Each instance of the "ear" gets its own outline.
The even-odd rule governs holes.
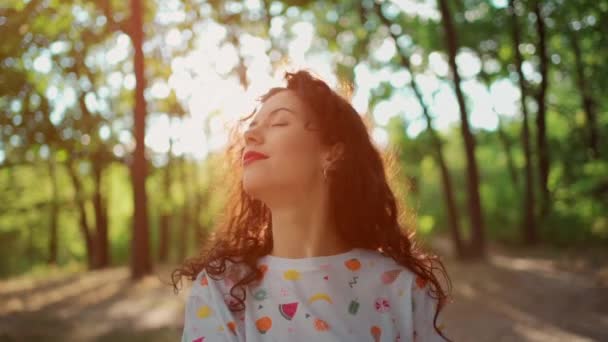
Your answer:
[[[344,143],[338,142],[331,146],[325,153],[323,159],[323,163],[324,167],[328,167],[333,168],[338,161],[344,159],[345,148],[344,147]]]

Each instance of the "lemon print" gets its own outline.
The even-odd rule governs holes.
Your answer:
[[[199,308],[197,312],[197,316],[200,318],[205,318],[209,317],[212,313],[212,309],[209,306],[205,305]]]
[[[283,276],[285,280],[299,280],[300,278],[300,273],[296,270],[291,269],[284,272]]]
[[[323,293],[317,293],[315,294],[309,298],[309,303],[311,303],[317,300],[324,300],[330,303],[333,303],[332,300],[327,294]]]

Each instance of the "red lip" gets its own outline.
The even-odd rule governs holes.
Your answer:
[[[265,159],[269,158],[268,156],[259,152],[253,151],[247,151],[243,156],[243,164],[245,164],[245,165],[253,161],[260,159]]]

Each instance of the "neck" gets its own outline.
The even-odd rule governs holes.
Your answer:
[[[272,218],[272,226],[273,248],[270,254],[277,257],[294,258],[302,258],[333,255],[348,252],[352,248],[339,236],[328,209],[328,196],[317,196],[318,200],[305,199],[296,204],[292,203],[288,206],[275,206],[271,208]]]

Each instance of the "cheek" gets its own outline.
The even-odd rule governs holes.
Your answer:
[[[310,172],[318,165],[318,157],[319,153],[314,141],[311,136],[299,134],[290,134],[284,136],[278,141],[274,150],[277,157],[276,162],[281,165],[277,165],[275,166],[281,169],[286,169],[290,172],[300,174]]]

